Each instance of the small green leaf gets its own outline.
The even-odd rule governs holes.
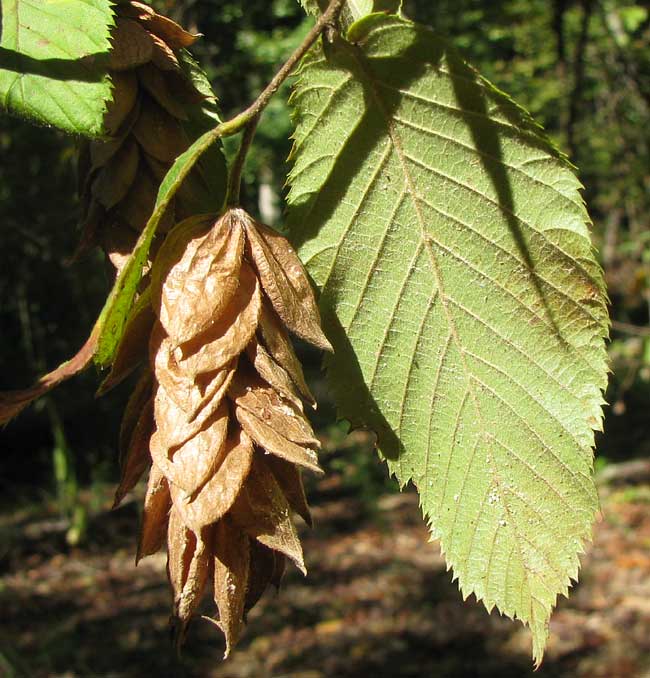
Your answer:
[[[111,96],[111,86],[107,71],[110,30],[113,24],[113,14],[109,0],[1,0],[2,20],[0,43],[0,108],[43,124],[56,126],[67,132],[93,136],[101,135],[106,104]]]
[[[193,117],[199,119],[208,119],[207,126],[210,127],[220,122],[220,114],[215,95],[205,72],[194,58],[190,52],[184,48],[178,51],[178,59],[184,74],[198,92],[205,97],[203,104],[199,107],[190,109],[188,112]]]
[[[104,367],[111,364],[129,314],[133,306],[133,302],[154,235],[159,222],[175,193],[204,152],[217,140],[213,131],[207,131],[200,137],[182,154],[177,158],[162,182],[158,193],[154,210],[123,269],[117,279],[97,322],[99,329],[99,340],[94,358],[97,365]],[[222,187],[214,185],[214,189],[218,192]],[[221,196],[225,195],[225,187]]]
[[[589,239],[589,221],[572,168],[525,112],[463,62],[444,40],[425,28],[393,16],[374,13],[351,26],[349,40],[315,48],[304,61],[292,99],[297,119],[290,195],[289,228],[301,256],[322,292],[320,303],[325,330],[335,349],[327,359],[328,375],[342,418],[377,431],[379,448],[402,486],[412,481],[419,491],[422,508],[466,597],[471,594],[532,628],[534,661],[541,662],[551,609],[578,574],[578,557],[589,534],[598,504],[592,473],[593,429],[599,429],[607,370],[604,340],[608,327],[604,282]]]

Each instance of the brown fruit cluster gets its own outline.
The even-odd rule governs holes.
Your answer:
[[[139,381],[125,413],[122,436],[125,451],[117,503],[151,463],[137,558],[156,552],[167,540],[168,573],[174,596],[174,617],[180,641],[210,581],[228,652],[238,640],[247,613],[270,583],[279,584],[287,558],[305,572],[302,550],[291,516],[295,512],[311,525],[300,469],[319,471],[317,456],[318,442],[303,411],[303,401],[315,404],[286,330],[321,348],[332,350],[323,333],[312,289],[299,260],[284,237],[255,221],[241,209],[231,209],[218,219],[205,215],[184,220],[168,234],[153,263],[149,291],[142,296],[129,324],[114,369],[124,375],[136,361],[137,347],[148,336],[149,367]]]
[[[137,0],[124,0],[116,6],[116,23],[113,31],[109,67],[114,90],[104,121],[108,139],[85,144],[81,149],[79,167],[84,230],[79,250],[83,251],[96,244],[101,245],[118,272],[130,253],[139,234],[152,212],[160,183],[173,162],[213,120],[205,120],[210,105],[206,92],[197,90],[198,79],[192,77],[190,56],[184,50],[199,38]],[[210,162],[203,162],[194,169],[161,220],[158,231],[164,233],[175,223],[193,214],[220,208],[210,197]]]
[[[219,219],[203,214],[220,208],[210,204],[209,164],[197,164],[176,195],[159,227],[143,289],[131,313],[109,374],[99,391],[108,391],[144,362],[144,369],[127,405],[120,434],[121,481],[114,498],[116,506],[150,467],[137,559],[158,551],[166,542],[176,636],[179,643],[210,582],[228,653],[240,637],[247,611],[255,604],[269,584],[280,584],[287,558],[305,572],[302,550],[291,516],[295,512],[311,525],[300,469],[319,471],[316,449],[320,446],[303,411],[303,401],[314,404],[287,331],[321,348],[332,350],[322,331],[314,295],[299,260],[283,236],[253,220],[241,209],[230,209]],[[119,272],[152,212],[159,184],[177,156],[199,135],[206,99],[190,76],[184,51],[197,38],[139,1],[131,0],[118,3],[111,58],[114,98],[105,120],[110,140],[89,143],[82,156],[81,169],[85,227],[82,249],[99,242]]]

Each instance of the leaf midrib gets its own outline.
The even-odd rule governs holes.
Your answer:
[[[370,90],[379,110],[384,118],[388,134],[402,169],[408,192],[412,197],[413,206],[420,230],[420,235],[429,256],[435,283],[451,336],[459,352],[460,360],[467,382],[467,390],[472,400],[473,407],[476,413],[479,427],[477,444],[473,447],[472,458],[468,465],[470,468],[477,449],[484,443],[490,462],[488,466],[491,478],[503,500],[503,508],[507,518],[507,527],[510,531],[516,544],[522,568],[531,600],[529,611],[531,625],[536,623],[534,608],[532,603],[533,591],[530,580],[528,567],[523,553],[520,534],[515,528],[514,521],[503,491],[501,478],[496,469],[496,462],[489,442],[490,438],[480,406],[474,384],[474,375],[467,364],[464,347],[461,342],[455,322],[447,304],[447,299],[438,262],[430,244],[419,202],[419,196],[406,163],[407,157],[384,102],[377,90],[376,81],[367,65],[359,47],[346,44],[346,49],[357,67],[371,85]],[[455,426],[459,424],[461,409],[456,417]],[[543,552],[537,546],[536,551]]]
[[[409,157],[403,150],[398,133],[378,91],[382,83],[374,78],[371,71],[365,64],[362,57],[358,56],[354,47],[350,45],[350,51],[357,66],[371,84],[376,85],[371,91],[383,115],[390,139],[403,170],[408,189],[401,194],[399,201],[401,203],[406,194],[411,194],[421,232],[422,242],[428,253],[434,268],[437,291],[441,299],[453,338],[461,353],[466,374],[474,381],[481,382],[469,368],[465,359],[466,349],[462,346],[452,315],[447,306],[447,302],[454,304],[466,313],[470,313],[479,322],[519,354],[530,362],[533,367],[542,373],[567,395],[579,401],[578,396],[572,392],[555,376],[535,361],[518,346],[499,334],[497,330],[444,293],[442,278],[435,254],[430,246],[432,241],[437,243],[441,248],[446,249],[453,256],[467,265],[472,266],[453,250],[439,243],[429,235],[425,228],[425,221],[420,209],[419,203],[430,204],[415,189],[406,162]],[[510,377],[513,384],[522,390],[540,407],[573,439],[574,435],[562,421],[520,383]],[[481,270],[474,268],[477,273],[491,281],[509,296],[513,297],[525,310],[548,326],[548,321],[542,318],[515,296],[513,292],[498,283]],[[597,318],[587,310],[577,304],[573,298],[560,290],[552,283],[542,276],[531,272],[533,276],[572,302],[592,321],[596,322]],[[474,228],[462,222],[462,225],[492,244],[483,234],[479,234]],[[561,465],[567,469],[573,478],[577,475],[563,463],[557,456],[553,455]],[[515,255],[497,246],[503,252],[514,259]],[[378,360],[373,369],[373,384],[378,365]],[[579,356],[588,369],[593,370],[592,366]],[[381,164],[385,162],[387,154],[383,152]],[[556,250],[567,256],[563,251],[555,246]],[[475,356],[480,360],[486,361],[479,356]],[[501,369],[489,363],[495,369]]]
[[[506,256],[519,264],[524,265],[526,262],[520,259],[512,252],[503,248],[497,243],[492,241],[479,231],[476,230],[472,225],[468,224],[454,216],[443,211],[431,204],[422,196],[414,194],[415,199],[437,212],[442,216],[457,223],[462,227],[467,229]],[[527,272],[530,277],[549,287],[554,292],[560,295],[578,311],[582,315],[590,321],[588,322],[598,323],[598,318],[585,307],[577,302],[576,299],[561,289],[552,282],[537,272],[529,269]],[[522,306],[525,311],[530,314],[549,328],[553,328],[553,317],[543,318],[537,314],[534,310],[526,305],[507,288],[491,278],[487,273],[475,267],[473,267],[478,274],[494,283],[502,292],[511,297]],[[566,252],[556,243],[552,241],[542,232],[536,231],[553,250],[560,256],[565,259],[570,260],[573,265],[577,267],[581,274],[587,281],[591,282],[592,278],[588,270],[584,267],[573,257]],[[349,83],[351,78],[347,78],[336,88],[329,87],[325,88],[333,92],[320,112],[315,116],[315,120],[312,124],[312,130],[316,127],[321,119],[324,112],[329,106],[333,98]],[[533,361],[534,366],[539,369],[550,379],[567,394],[577,399],[579,397],[574,394],[562,383],[557,378]],[[503,211],[503,206],[469,186],[459,183],[460,186],[469,190],[475,193],[482,199],[488,200],[498,208]],[[594,367],[581,353],[574,356],[592,373],[596,372]],[[455,182],[453,178],[432,168],[427,165],[423,165],[423,169],[439,174],[447,180]],[[494,157],[483,153],[464,144],[460,144],[465,148],[475,152],[479,155],[484,155],[496,161]],[[442,244],[438,242],[431,236],[427,233],[427,240],[433,241],[438,247],[445,248]],[[385,83],[370,78],[378,88],[384,87]],[[453,250],[446,248],[452,256],[460,260],[459,255]],[[537,182],[541,185],[553,190],[555,190],[552,186],[543,182]],[[560,193],[569,203],[575,205],[576,202]],[[335,260],[333,260],[328,273],[327,279],[331,273],[335,264]],[[335,249],[337,252],[345,236],[345,232]],[[518,353],[523,354],[522,349],[514,345],[512,346]],[[377,170],[373,176],[370,184],[371,186],[377,175],[379,170]],[[510,210],[509,215],[519,220],[519,217]],[[506,163],[505,167],[516,170],[515,166]],[[326,60],[322,58],[312,62],[319,64]],[[492,332],[495,332],[494,328],[486,325],[486,328]],[[408,158],[417,163],[417,161],[404,153],[404,157]],[[459,108],[449,107],[452,111],[459,112]],[[378,92],[373,92],[375,98],[380,99]],[[382,164],[386,159],[386,154],[382,154]],[[393,126],[393,137],[398,135]],[[441,135],[440,136],[446,140],[453,140]],[[299,171],[303,172],[306,167],[302,167]],[[301,141],[303,141],[309,135],[305,135]],[[556,337],[563,343],[562,337]],[[482,114],[480,116],[485,118],[491,120]],[[296,148],[299,148],[300,144],[296,143]],[[356,306],[362,302],[360,298]],[[483,319],[478,320],[485,325]],[[400,200],[405,196],[401,195]],[[531,226],[524,222],[524,225]],[[411,93],[407,91],[403,93]],[[388,88],[397,91],[393,88]]]

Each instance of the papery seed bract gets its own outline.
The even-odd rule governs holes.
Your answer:
[[[285,555],[292,560],[301,571],[306,574],[303,553],[297,533],[290,516],[290,508],[286,498],[265,462],[261,454],[257,453],[254,457],[249,475],[230,512],[233,521],[251,537],[266,546]]]
[[[172,505],[168,482],[159,468],[154,463],[150,470],[142,517],[138,547],[136,557],[136,563],[142,558],[157,552],[162,546],[166,538],[169,513]]]
[[[226,442],[221,452],[216,471],[194,495],[172,485],[170,489],[173,501],[186,525],[195,531],[219,520],[230,510],[249,473],[253,456],[252,442],[243,431],[236,431]]]
[[[246,533],[234,525],[230,519],[226,517],[219,521],[215,527],[214,580],[214,599],[219,611],[220,626],[226,638],[226,649],[224,657],[228,656],[231,650],[237,642],[244,626],[244,621],[246,594],[249,588],[249,579],[251,560],[250,540]]]

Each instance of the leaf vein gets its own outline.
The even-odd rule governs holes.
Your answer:
[[[454,424],[451,437],[450,449],[448,453],[447,462],[443,479],[443,485],[438,506],[437,514],[440,515],[445,501],[451,465],[451,461],[456,443],[455,439],[459,429],[463,411],[468,400],[470,393],[469,388],[466,388],[454,419]],[[459,494],[461,497],[464,490],[465,484],[470,468],[473,463],[477,447],[480,441],[480,435],[474,444],[461,486]],[[455,523],[455,514],[451,530],[452,534]],[[457,504],[454,512],[458,510]]]
[[[435,408],[435,402],[438,395],[438,388],[444,363],[448,354],[452,339],[451,333],[449,333],[445,341],[440,357],[435,376],[429,404],[429,413],[427,429],[427,443],[425,457],[425,466],[424,464],[425,473],[429,473],[429,466],[432,446],[433,420]],[[425,491],[428,494],[430,490],[428,484],[424,481]]]
[[[410,356],[408,368],[402,397],[400,400],[400,407],[397,430],[398,436],[401,436],[403,428],[403,421],[405,414],[405,405],[408,397],[409,389],[411,382],[411,378],[416,361],[416,357],[418,354],[418,347],[420,346],[428,319],[437,297],[437,290],[434,290],[428,301],[426,309],[422,315],[422,318],[416,334],[414,349]]]
[[[484,328],[488,330],[501,342],[509,347],[522,357],[527,363],[545,375],[564,391],[574,399],[579,401],[579,398],[574,394],[554,376],[538,363],[527,353],[509,338],[503,335],[495,328],[475,313],[463,305],[455,299],[450,297],[449,300],[451,304],[483,326]],[[467,353],[480,360],[483,360],[469,349],[465,349]],[[572,437],[574,435],[569,432]]]
[[[480,150],[453,137],[448,136],[434,130],[418,124],[394,114],[393,119],[397,122],[409,128],[460,147],[472,153],[491,160],[516,173],[528,180],[539,186],[550,189],[557,193],[553,186],[525,172],[521,167],[507,162],[487,152]],[[557,194],[574,206],[576,202],[564,194],[559,193]]]
[[[549,229],[543,230],[535,227],[530,223],[520,217],[505,205],[470,185],[456,179],[447,174],[428,165],[424,162],[408,154],[404,153],[404,157],[415,166],[430,173],[439,178],[444,179],[490,203],[509,218],[513,219],[530,230],[540,235],[545,241],[552,248],[573,266],[579,267],[583,273],[589,280],[593,282],[593,277],[583,266],[579,264],[579,258],[571,255],[564,251],[555,243],[548,238],[546,234]]]
[[[384,151],[375,171],[372,175],[368,184],[361,194],[359,202],[349,220],[340,237],[336,246],[333,258],[327,274],[324,279],[324,285],[329,280],[337,262],[343,244],[353,224],[356,217],[360,212],[362,206],[367,198],[371,188],[376,183],[387,160],[390,155],[390,144],[386,143]]]
[[[416,249],[414,256],[400,287],[396,301],[390,314],[389,314],[387,323],[379,345],[376,351],[376,355],[370,377],[370,389],[374,388],[379,369],[380,363],[387,345],[388,338],[396,320],[397,314],[397,310],[402,300],[403,293],[414,271],[413,264],[418,258],[422,250],[422,243],[420,243]],[[383,248],[384,242],[382,239],[381,247]],[[367,284],[369,284],[370,276],[367,280]],[[385,233],[388,234],[388,228]],[[380,257],[378,253],[377,259]]]
[[[372,279],[377,270],[377,266],[392,228],[386,228],[383,232],[374,255],[363,284],[360,290],[350,319],[348,322],[348,329],[351,331],[356,320]],[[402,293],[410,275],[410,271],[408,271],[397,296],[397,300],[393,309],[388,316],[388,323],[384,337],[384,341],[388,334],[396,312],[397,307],[401,300]],[[392,226],[406,195],[403,191],[395,204],[389,222]],[[378,360],[372,370],[371,389],[374,384],[374,377],[377,370]],[[415,260],[419,255],[420,243],[416,251]],[[383,346],[384,342],[380,346],[380,351]]]
[[[434,211],[441,216],[467,229],[486,243],[519,265],[525,267],[527,273],[530,277],[535,279],[546,285],[559,295],[563,297],[578,309],[581,313],[592,321],[599,322],[597,318],[591,314],[587,308],[579,303],[575,298],[562,290],[545,277],[535,271],[531,270],[526,262],[479,231],[472,225],[440,209],[421,196],[417,196],[419,200],[430,209]],[[564,255],[565,253],[557,248],[555,244],[550,241],[546,238],[545,240],[555,251]],[[593,280],[590,276],[588,281],[592,282]],[[539,230],[534,232],[539,234]]]
[[[529,398],[534,402],[555,422],[561,427],[561,429],[573,439],[575,438],[573,432],[569,430],[564,422],[559,419],[558,415],[549,410],[548,406],[535,396],[521,384],[510,374],[488,360],[474,353],[466,348],[466,354],[502,375],[505,379],[524,393]],[[567,392],[578,401],[579,399],[568,391]],[[558,385],[564,388],[560,383],[555,380]],[[551,377],[545,371],[544,373]]]

